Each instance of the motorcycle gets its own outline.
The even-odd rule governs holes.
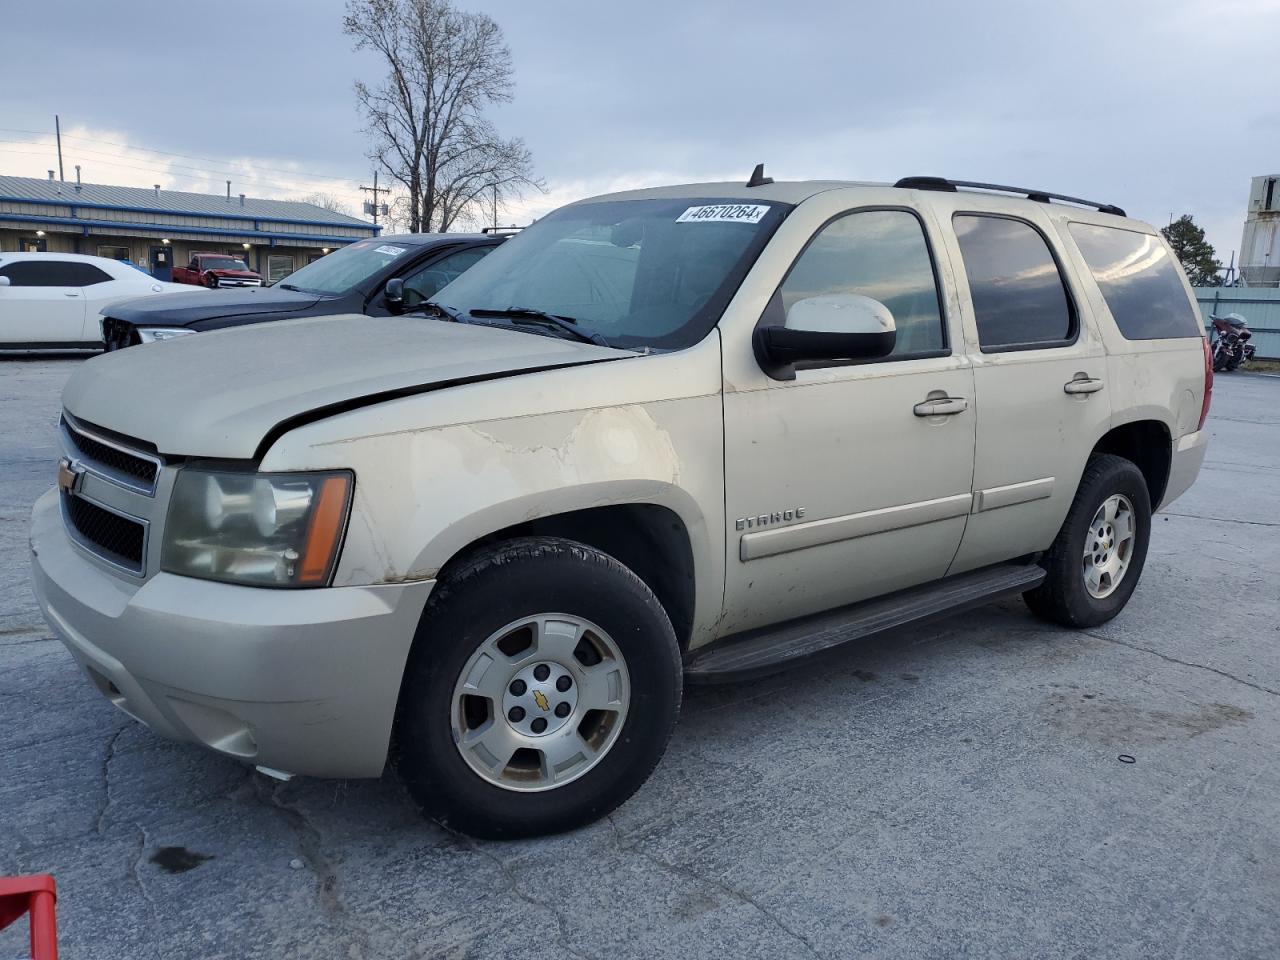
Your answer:
[[[1229,372],[1242,368],[1255,357],[1256,347],[1251,342],[1252,334],[1247,325],[1246,319],[1234,312],[1221,317],[1214,315],[1209,316],[1213,327],[1212,347],[1213,367],[1214,372]]]

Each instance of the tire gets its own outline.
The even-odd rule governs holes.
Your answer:
[[[217,289],[219,284],[216,275],[210,274],[207,279],[206,284],[209,289]]]
[[[482,550],[437,584],[419,626],[402,684],[392,756],[397,771],[424,813],[447,827],[489,840],[563,832],[603,817],[629,798],[646,780],[663,755],[678,716],[682,690],[682,657],[669,618],[649,587],[615,559],[583,544],[558,538],[538,537],[508,541]],[[549,758],[590,740],[600,752],[550,773]],[[473,746],[490,735],[499,737],[497,754],[513,740],[526,744],[505,764]],[[589,708],[589,690],[624,696],[625,707],[612,712]],[[573,646],[566,623],[586,624],[573,656],[552,658],[553,640],[563,639],[562,650]],[[536,676],[544,660],[571,678],[572,686],[534,688],[539,681],[564,683],[559,674]],[[522,727],[511,721],[510,695],[519,688],[532,720],[520,709]],[[513,637],[523,644],[526,630],[534,647],[507,655]],[[550,704],[561,696],[575,698],[571,713],[558,721],[565,700]],[[472,682],[492,692],[487,696],[467,694]],[[517,671],[528,680],[528,687],[515,684]],[[532,735],[540,718],[545,734]],[[532,704],[542,688],[549,694]],[[608,653],[593,665],[583,663]]]
[[[1023,596],[1029,608],[1040,618],[1074,628],[1087,628],[1109,621],[1125,607],[1137,584],[1145,562],[1151,527],[1151,507],[1146,481],[1137,466],[1125,458],[1107,454],[1096,454],[1089,459],[1072,506],[1052,546],[1039,563],[1047,572],[1046,580]],[[1098,537],[1091,535],[1100,512],[1109,502],[1118,505],[1118,517],[1123,517],[1127,503],[1133,537],[1127,553],[1123,550],[1122,525],[1118,521],[1105,528],[1114,532]],[[1090,573],[1107,566],[1117,569],[1112,558],[1125,557],[1123,570],[1110,579],[1102,576],[1097,593],[1086,583]],[[1100,564],[1093,561],[1101,554],[1107,562]],[[1086,558],[1085,549],[1089,547],[1092,554]]]

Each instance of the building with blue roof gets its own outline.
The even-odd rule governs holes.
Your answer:
[[[130,261],[159,278],[169,280],[173,264],[185,265],[194,252],[226,253],[239,257],[271,283],[336,248],[377,234],[379,227],[354,217],[330,211],[311,203],[197,193],[48,180],[0,175],[0,251],[42,251],[90,254]]]

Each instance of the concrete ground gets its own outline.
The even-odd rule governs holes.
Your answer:
[[[0,874],[40,871],[57,875],[63,955],[94,958],[739,957],[1277,958],[1280,950],[1280,379],[1223,374],[1215,391],[1209,461],[1196,487],[1157,519],[1145,575],[1126,612],[1088,634],[1041,625],[1016,600],[885,639],[826,662],[753,684],[691,691],[669,753],[647,786],[608,820],[567,836],[516,843],[474,843],[421,820],[397,782],[273,782],[198,748],[166,742],[115,711],[88,685],[41,621],[28,581],[26,537],[30,503],[52,482],[58,389],[77,361],[2,362],[0,380]],[[12,930],[0,936],[0,956],[23,952]]]

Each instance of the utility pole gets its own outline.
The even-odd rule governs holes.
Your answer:
[[[498,229],[498,216],[497,212],[498,204],[498,188],[496,184],[492,188],[492,225],[495,231]]]
[[[63,163],[60,130],[60,119],[58,115],[55,115],[55,129],[56,133],[59,175],[59,180],[65,182],[65,178],[63,172]]]
[[[379,193],[389,193],[391,188],[379,188],[378,183],[378,172],[375,168],[373,180],[373,186],[369,187],[361,185],[360,190],[364,192],[371,192],[373,196],[371,207],[374,225],[378,226],[378,214],[379,206],[378,199]]]

